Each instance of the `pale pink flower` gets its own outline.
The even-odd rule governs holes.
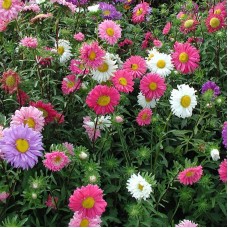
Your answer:
[[[28,36],[24,37],[20,42],[20,46],[21,44],[22,46],[34,49],[37,48],[38,44],[38,43],[37,39],[32,37],[26,37]]]
[[[196,227],[199,225],[189,220],[183,219],[185,220],[181,221],[178,225],[175,225],[175,227]]]
[[[83,41],[85,37],[83,33],[79,32],[79,33],[74,34],[74,39],[81,42],[82,41]]]
[[[5,202],[5,201],[9,196],[10,194],[6,192],[1,192],[0,195],[0,201]]]
[[[160,40],[156,39],[153,41],[154,46],[158,48],[161,48],[163,44],[162,43]]]

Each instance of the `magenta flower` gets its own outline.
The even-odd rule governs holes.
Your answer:
[[[178,178],[180,182],[181,183],[185,185],[191,185],[199,181],[203,173],[203,171],[202,166],[196,166],[198,167],[194,167],[188,168],[183,171],[179,173]]]

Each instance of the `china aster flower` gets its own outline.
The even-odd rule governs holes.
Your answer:
[[[47,199],[45,203],[46,206],[50,208],[55,209],[57,208],[58,197],[53,197],[49,194]]]
[[[20,42],[20,45],[26,47],[33,49],[37,48],[38,44],[38,43],[37,39],[32,37],[26,37],[28,36],[24,37]]]
[[[73,74],[79,75],[77,74],[85,75],[89,73],[89,70],[85,68],[85,66],[82,62],[82,61],[76,59],[72,59],[70,62],[70,64],[69,68]]]
[[[142,93],[143,92],[140,92],[137,97],[138,99],[138,101],[137,101],[139,105],[143,108],[155,108],[156,106],[156,102],[157,104],[158,99],[153,99],[145,97]]]
[[[62,84],[61,88],[64,95],[66,95],[76,91],[77,90],[79,90],[81,86],[81,80],[74,75],[67,75],[67,76],[63,78],[62,83]]]
[[[153,43],[156,48],[161,48],[163,44],[162,43],[160,40],[156,39],[155,40],[154,38]]]
[[[43,115],[45,119],[45,124],[49,123],[53,121],[57,113],[55,109],[54,111],[54,108],[51,103],[44,103],[44,102],[40,100],[36,102],[30,102],[30,105],[35,107],[39,109],[39,110],[43,112]]]
[[[220,15],[224,18],[227,16],[226,7],[224,3],[223,2],[226,2],[224,1],[217,4],[209,10],[209,15],[211,14],[215,14]]]
[[[183,20],[181,25],[180,30],[183,34],[188,34],[188,33],[193,31],[197,29],[196,28],[199,23],[196,19],[191,17],[192,18],[190,18]]]
[[[222,134],[223,144],[225,147],[226,149],[227,147],[227,122],[224,122],[223,129],[222,130]]]
[[[65,147],[63,148],[66,148],[66,153],[71,154],[69,155],[74,155],[74,148],[73,144],[66,142],[65,142],[61,144]]]
[[[29,3],[27,4],[23,7],[21,11],[25,11],[23,12],[27,11],[31,11],[37,13],[38,13],[40,12],[40,8],[37,4],[33,3]]]
[[[139,126],[143,126],[148,125],[151,123],[152,112],[150,108],[145,108],[139,112],[137,118],[136,117],[136,122],[137,122]]]
[[[47,153],[44,155],[45,159],[43,161],[44,166],[48,169],[55,172],[55,171],[59,171],[61,170],[68,165],[70,161],[68,157],[64,152],[58,151],[52,151],[51,153]]]
[[[5,202],[5,201],[9,196],[10,194],[7,192],[0,192],[0,200],[1,202]]]
[[[118,45],[120,48],[123,47],[125,48],[129,46],[133,45],[133,41],[129,39],[125,38],[123,41],[118,44]]]
[[[76,9],[76,6],[72,3],[65,0],[50,0],[50,2],[55,3],[59,3],[57,4],[65,6],[73,13],[75,13]]]
[[[114,88],[113,87],[109,87],[105,85],[96,85],[89,93],[86,99],[86,103],[90,108],[94,110],[97,115],[101,114],[103,115],[111,113],[115,112],[114,111],[114,107],[118,105],[119,104],[120,96],[119,92]]]
[[[69,227],[100,227],[100,223],[102,222],[99,216],[93,217],[95,218],[83,217],[82,214],[77,211],[74,214],[73,218],[71,218],[69,225]]]
[[[100,2],[99,4],[99,8],[102,12],[102,18],[104,19],[117,20],[121,19],[122,15],[119,11],[116,10],[115,6],[114,6],[111,4],[106,3],[104,2]]]
[[[191,185],[199,181],[203,173],[203,171],[202,166],[198,166],[194,167],[188,168],[178,174],[178,178],[179,182],[185,185]]]
[[[180,11],[177,15],[178,20],[179,19],[183,19],[186,18],[186,14],[182,11]]]
[[[214,92],[213,93],[214,97],[216,97],[221,93],[220,90],[219,86],[216,86],[218,85],[214,82],[212,81],[208,81],[202,85],[202,93],[203,95],[206,91],[210,90]]]
[[[144,59],[146,59],[147,66],[148,65],[150,60],[158,54],[159,52],[156,48],[152,48],[154,49],[147,50],[148,56]]]
[[[211,33],[215,32],[225,27],[225,23],[224,18],[222,15],[216,14],[209,14],[205,21],[208,32]]]
[[[2,32],[6,31],[8,24],[8,22],[1,19],[0,20],[0,32]]]
[[[164,28],[163,29],[162,33],[163,35],[167,35],[170,31],[172,25],[171,22],[167,22]]]
[[[112,78],[112,81],[116,89],[120,92],[128,93],[133,91],[134,88],[133,87],[134,83],[132,74],[129,72],[125,70],[117,70]]]
[[[10,94],[15,93],[13,92],[17,91],[18,87],[20,83],[20,78],[18,74],[12,70],[11,69],[3,73],[2,77],[0,79],[0,83],[2,84],[1,87],[3,89]]]
[[[42,156],[43,145],[42,140],[42,136],[39,132],[35,131],[27,126],[28,125],[19,125],[15,126],[12,126],[9,128],[4,129],[3,134],[3,138],[0,139],[0,150],[2,150],[4,154],[4,159],[13,166],[13,167],[18,168],[26,169],[33,168],[38,161],[38,157]]]
[[[103,57],[105,56],[105,52],[98,44],[98,42],[93,42],[90,44],[84,43],[81,48],[80,51],[80,57],[83,62],[86,66],[87,67],[93,68],[97,68],[99,66],[103,63]]]
[[[18,0],[0,0],[0,11],[1,19],[5,21],[10,21],[16,19],[23,6],[24,3],[22,1]]]
[[[140,23],[146,20],[146,16],[148,16],[150,14],[151,10],[151,8],[150,8],[148,3],[147,2],[143,2],[141,3],[136,5],[134,9],[133,10],[132,19],[133,23]]]
[[[56,42],[55,45],[56,50],[55,50],[59,56],[60,63],[64,63],[70,59],[72,55],[71,50],[70,42],[66,40],[61,39],[59,40],[58,41],[58,46]]]
[[[189,220],[183,219],[185,220],[179,221],[181,222],[177,225],[174,226],[176,227],[196,227],[199,225]]]
[[[182,73],[184,74],[193,73],[199,65],[200,59],[199,50],[192,46],[188,43],[180,43],[176,42],[174,46],[174,53],[172,53],[172,60],[175,67],[178,70]]]
[[[145,75],[147,68],[146,63],[144,59],[140,56],[132,56],[126,60],[123,65],[123,69],[131,73],[134,79],[135,78],[141,78],[144,73]]]
[[[157,74],[148,73],[141,79],[140,84],[140,90],[144,96],[145,95],[147,98],[152,99],[157,99],[161,97],[164,93],[166,89],[166,86],[164,78],[163,78]]]
[[[30,107],[21,107],[21,109],[15,111],[15,115],[12,115],[12,119],[10,123],[11,126],[24,124],[36,131],[37,131],[41,132],[44,126],[44,119],[42,111],[41,111],[36,108],[32,106],[28,106]]]
[[[104,212],[107,205],[106,201],[103,198],[103,190],[102,190],[96,185],[92,185],[90,184],[86,186],[82,186],[81,188],[77,188],[74,192],[70,197],[69,200],[69,207],[72,211],[76,212],[77,211],[82,214],[83,217],[94,218],[96,218],[96,216],[101,216],[103,212]]]
[[[220,178],[221,181],[226,182],[227,182],[227,159],[224,159],[224,161],[222,161],[220,165],[218,170]]]
[[[95,141],[98,137],[101,137],[100,129],[96,128],[95,130],[95,124],[92,120],[91,122],[91,118],[88,116],[84,117],[83,118],[83,126],[85,129],[88,136],[91,141]]]
[[[29,97],[27,93],[19,89],[18,88],[17,96],[17,100],[20,105],[20,106],[24,106],[29,100]]]
[[[117,43],[118,39],[121,38],[121,32],[122,30],[119,25],[115,22],[111,20],[104,20],[103,22],[98,25],[98,34],[101,39],[106,41],[108,44],[113,45],[116,43]]]
[[[85,37],[83,33],[79,32],[79,33],[74,34],[74,39],[81,42],[82,41],[83,41]]]
[[[197,102],[194,88],[188,86],[188,85],[183,84],[181,85],[177,85],[178,89],[173,89],[171,93],[170,101],[172,113],[181,118],[184,118],[192,116],[192,112],[195,107],[197,104]]]

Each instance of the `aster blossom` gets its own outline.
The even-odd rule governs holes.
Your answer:
[[[189,220],[183,219],[185,220],[180,221],[180,223],[174,226],[177,227],[196,227],[199,225]]]
[[[25,37],[20,41],[20,45],[26,47],[33,49],[37,48],[38,44],[38,42],[36,38],[30,37]]]
[[[81,85],[81,80],[74,75],[67,75],[67,76],[63,78],[62,83],[62,84],[61,88],[64,95],[66,95],[76,91],[80,89]]]
[[[83,125],[82,125],[85,129],[88,136],[91,141],[95,141],[98,137],[101,137],[100,129],[98,128],[95,129],[95,124],[92,120],[91,122],[91,118],[88,116],[84,117],[83,118]]]
[[[139,105],[143,108],[155,108],[156,106],[156,102],[157,104],[158,99],[153,99],[145,97],[142,93],[143,92],[140,92],[137,97],[138,101],[137,101]]]
[[[55,50],[52,51],[56,52],[59,56],[59,59],[60,63],[64,63],[68,61],[71,57],[72,55],[71,50],[71,46],[69,41],[67,40],[60,39],[59,41],[58,39],[58,43],[59,44],[55,43]]]
[[[85,68],[85,66],[82,62],[82,60],[74,59],[73,58],[70,62],[70,64],[69,68],[73,74],[79,75],[77,74],[85,75],[89,73],[89,70]]]
[[[122,15],[119,11],[116,10],[115,6],[114,6],[111,4],[106,3],[104,2],[100,2],[99,4],[99,8],[102,12],[102,16],[104,19],[117,20],[121,19]]]
[[[137,122],[139,126],[143,126],[148,125],[151,123],[152,112],[150,108],[144,108],[144,109],[140,111],[136,119],[136,123]]]
[[[163,29],[162,33],[163,35],[167,35],[169,33],[172,26],[171,22],[167,22],[164,28]]]
[[[226,1],[222,1],[224,2],[221,2],[217,4],[209,10],[209,15],[214,14],[220,15],[224,18],[227,16],[226,7],[224,3]]]
[[[143,2],[141,3],[136,5],[134,9],[133,10],[132,19],[133,23],[140,23],[146,20],[146,16],[148,16],[150,14],[151,10],[151,8],[150,8],[148,3],[147,2]]]
[[[184,20],[183,20],[181,25],[180,30],[183,34],[187,34],[191,32],[196,30],[197,26],[200,23],[193,17],[189,17],[191,18],[188,18]]]
[[[222,15],[216,14],[209,14],[207,18],[206,19],[205,23],[208,31],[209,33],[213,33],[225,27],[226,26],[224,21],[224,17]]]
[[[216,97],[221,93],[220,90],[219,86],[216,86],[218,85],[214,82],[212,81],[208,81],[202,85],[202,89],[200,90],[202,90],[202,94],[203,94],[207,91],[209,90],[213,91],[213,96]]]
[[[220,178],[221,181],[226,182],[227,182],[227,159],[224,159],[224,161],[222,161],[220,165],[218,170]]]

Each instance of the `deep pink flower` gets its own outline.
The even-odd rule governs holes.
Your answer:
[[[141,110],[138,115],[136,119],[136,123],[137,122],[139,126],[149,125],[151,122],[152,112],[150,108],[146,108],[142,110]]]
[[[74,59],[72,59],[70,63],[69,69],[70,69],[72,73],[78,75],[78,74],[85,75],[89,73],[89,70],[85,68],[85,66],[82,62],[82,61]]]
[[[161,48],[163,44],[162,43],[160,40],[156,39],[153,41],[154,46],[158,48]]]
[[[56,206],[58,205],[56,205],[58,201],[58,197],[53,197],[49,194],[46,202],[45,203],[46,206],[51,208],[56,209],[57,207]]]
[[[191,185],[199,181],[203,173],[203,171],[202,166],[196,166],[198,167],[194,167],[188,168],[183,171],[179,173],[178,178],[180,182],[181,183],[185,185]]]
[[[167,22],[167,23],[163,29],[163,30],[162,34],[165,35],[167,35],[170,31],[172,25],[171,22]]]
[[[211,33],[215,32],[225,27],[226,26],[225,24],[224,17],[222,15],[218,14],[209,14],[205,21],[208,32]]]
[[[188,34],[188,33],[193,31],[197,29],[196,28],[199,23],[195,18],[191,17],[189,18],[188,18],[182,21],[181,28],[180,26],[180,31],[184,34]]]
[[[222,161],[218,170],[220,178],[221,181],[226,182],[227,182],[227,159],[224,159],[224,161]]]
[[[0,20],[0,32],[4,32],[7,28],[8,22],[1,19]]]
[[[62,91],[64,95],[67,95],[80,89],[81,85],[81,80],[74,75],[69,75],[65,77],[64,77],[62,81]]]
[[[146,20],[146,16],[151,12],[151,8],[150,8],[148,3],[147,2],[143,2],[141,3],[136,5],[134,9],[133,10],[132,19],[133,23],[140,23]]]
[[[226,7],[224,3],[226,1],[222,1],[224,2],[221,2],[217,4],[209,10],[209,15],[211,14],[215,14],[220,15],[224,18],[227,16]]]

